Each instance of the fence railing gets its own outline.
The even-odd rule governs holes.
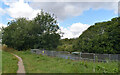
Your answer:
[[[31,49],[31,53],[33,53],[45,55],[50,56],[63,58],[67,59],[78,60],[84,60],[93,61],[106,62],[107,60],[112,61],[118,61],[120,56],[120,54],[101,54],[87,53],[81,53],[77,55],[73,54],[68,53],[70,52],[64,51],[55,51],[43,50],[35,49]]]

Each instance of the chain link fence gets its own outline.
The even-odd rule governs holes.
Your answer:
[[[110,61],[118,61],[120,56],[118,55],[120,54],[101,54],[87,53],[81,53],[81,52],[78,54],[72,54],[66,51],[55,51],[43,50],[35,49],[31,49],[31,53],[33,53],[45,55],[50,56],[63,58],[67,59],[78,60],[83,60],[92,61],[105,62],[109,60]]]

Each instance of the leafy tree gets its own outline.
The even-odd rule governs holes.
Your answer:
[[[73,39],[75,38],[71,39],[65,38],[66,39],[62,39],[61,38],[60,43],[56,50],[61,51],[70,51],[68,52],[76,51],[72,49],[74,48],[72,47],[74,43],[75,43],[77,39]]]
[[[2,43],[7,45],[8,47],[12,47],[16,49],[21,50],[26,49],[24,50],[31,48],[38,48],[51,49],[55,49],[59,43],[60,35],[56,32],[60,29],[59,28],[57,24],[57,21],[51,14],[43,12],[42,10],[40,14],[39,12],[38,15],[32,20],[28,20],[25,18],[19,18],[14,20],[10,22],[8,22],[8,27],[4,28],[3,31]]]
[[[35,44],[36,47],[39,48],[51,49],[56,48],[59,43],[60,36],[59,33],[56,32],[60,29],[59,28],[57,24],[57,22],[53,14],[53,16],[52,16],[48,13],[44,13],[42,10],[41,13],[36,15],[38,16],[34,18],[34,21],[36,26],[34,26],[34,30],[35,29],[37,30],[33,31],[37,33],[33,35],[37,36],[36,39],[37,39],[36,43],[38,41],[39,46],[38,46]]]
[[[87,30],[82,33],[82,35],[80,35],[77,41],[73,46],[73,49],[79,51],[85,52],[96,53],[115,53],[119,54],[120,53],[120,49],[119,45],[120,47],[120,41],[119,43],[120,39],[120,27],[119,20],[120,22],[120,17],[115,17],[117,18],[113,18],[111,21],[95,23],[95,25],[90,26]]]

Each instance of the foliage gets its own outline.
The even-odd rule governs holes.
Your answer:
[[[62,45],[66,44],[71,45],[75,42],[77,38],[76,39],[74,38],[70,38],[72,39],[64,38],[66,39],[62,39],[60,40],[61,44]]]
[[[32,48],[52,49],[56,48],[59,43],[60,36],[57,32],[59,29],[59,27],[58,27],[56,19],[55,20],[54,15],[52,16],[51,14],[43,12],[42,10],[40,14],[38,13],[36,17],[32,20],[28,20],[25,18],[20,18],[13,20],[10,22],[8,22],[8,27],[4,28],[3,27],[3,32],[2,43],[7,45],[9,47],[16,48],[14,49],[20,50]]]
[[[60,44],[57,48],[58,51],[67,51],[71,52],[74,51],[72,45],[73,47],[73,45],[76,41],[76,39],[72,38],[74,39],[70,39],[66,38],[65,39],[61,39],[60,42]]]
[[[2,39],[2,31],[0,31],[0,39]]]
[[[72,45],[66,45],[68,44],[64,45],[60,45],[57,47],[57,51],[67,51],[72,52],[73,51],[72,47],[73,49]]]
[[[93,53],[115,53],[119,54],[120,53],[120,49],[119,45],[120,47],[120,41],[119,43],[120,39],[120,27],[119,20],[120,22],[120,17],[116,17],[118,18],[114,18],[110,21],[98,23],[95,23],[95,25],[90,26],[87,30],[82,33],[77,40],[77,42],[73,45],[73,49],[79,51]]]
[[[0,44],[2,43],[2,39],[1,41],[2,37],[2,31],[0,29]]]

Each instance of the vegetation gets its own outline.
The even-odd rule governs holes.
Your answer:
[[[119,43],[120,39],[120,29],[119,31],[120,27],[120,24],[118,22],[120,21],[120,17],[118,18],[119,17],[115,18],[114,18],[110,21],[105,22],[97,23],[94,25],[90,27],[85,31],[84,31],[82,35],[80,35],[78,40],[77,42],[73,47],[73,49],[78,51],[87,52],[92,53],[90,52],[95,53],[115,53],[119,54],[120,53],[120,49],[119,45],[120,47],[120,41]]]
[[[18,59],[14,56],[8,52],[2,51],[2,73],[16,73],[17,71],[18,67],[17,63],[18,65]],[[0,52],[1,52],[1,51],[0,50]]]
[[[8,22],[8,27],[1,29],[3,30],[2,43],[8,45],[6,46],[11,47],[18,50],[25,50],[30,48],[34,48],[51,49],[55,49],[59,43],[60,35],[58,34],[61,34],[57,32],[59,29],[59,27],[58,27],[56,19],[54,18],[54,14],[52,17],[52,15],[48,13],[44,13],[42,10],[40,14],[38,13],[36,17],[32,20],[28,20],[25,18],[20,18],[13,20],[10,22]]]
[[[108,62],[106,63],[98,62],[92,63],[94,62],[80,61],[74,61],[69,59],[65,59],[54,57],[43,56],[41,55],[31,54],[30,51],[14,51],[14,54],[15,52],[18,56],[22,57],[27,74],[28,73],[117,73],[118,71],[118,62]]]
[[[2,37],[2,31],[0,29],[0,44],[2,44],[2,39],[1,41]]]
[[[10,22],[8,22],[8,27],[4,28],[2,28],[3,31],[1,32],[0,30],[0,40],[2,37],[2,44],[4,44],[8,46],[5,48],[9,47],[13,48],[17,50],[27,50],[31,48],[47,49],[48,50],[68,51],[72,52],[73,51],[77,51],[93,53],[107,53],[120,54],[120,29],[119,31],[120,26],[118,22],[120,21],[120,18],[114,18],[110,21],[98,23],[95,23],[95,25],[90,26],[87,30],[83,32],[84,33],[78,37],[80,38],[72,39],[61,39],[60,41],[60,34],[62,34],[58,32],[59,28],[57,24],[57,21],[54,16],[48,13],[41,11],[40,15],[39,12],[36,17],[32,20],[28,20],[25,18],[20,18],[13,20]],[[24,65],[25,65],[25,69],[27,73],[118,73],[118,62],[107,62],[105,63],[101,62],[97,62],[79,61],[75,61],[68,59],[64,59],[55,57],[51,57],[33,54],[30,53],[30,51],[14,51],[11,49],[6,49],[7,51],[11,51],[21,57],[22,57]],[[2,67],[3,73],[16,73],[18,67],[17,65],[18,59],[8,52],[3,51],[2,58],[3,56]],[[3,33],[3,37],[2,35]]]
[[[66,51],[73,52],[71,51],[76,51],[94,53],[106,53],[119,54],[120,52],[120,31],[120,26],[118,22],[120,21],[120,17],[113,18],[111,21],[103,22],[99,23],[95,23],[95,25],[90,26],[87,30],[82,33],[83,34],[78,37],[80,38],[72,39],[61,39],[60,41],[60,36],[61,32],[58,33],[59,28],[57,24],[57,20],[55,19],[54,15],[48,14],[50,13],[44,13],[42,10],[41,13],[36,16],[33,20],[28,20],[25,18],[19,18],[10,22],[8,22],[8,27],[1,29],[3,30],[2,43],[8,45],[6,46],[11,47],[18,50],[26,50],[31,48],[35,48],[51,50]]]
[[[2,72],[2,51],[0,49],[0,75]]]
[[[73,49],[72,45],[64,44],[66,45],[60,45],[57,47],[57,51],[67,51],[72,52],[73,50]]]
[[[0,31],[0,39],[2,39],[2,31]]]
[[[57,48],[56,50],[59,51],[67,51],[71,52],[75,50],[73,50],[73,45],[76,41],[76,39],[72,39],[64,38],[66,39],[62,39],[61,38],[60,43]]]
[[[91,26],[78,37],[80,38],[74,39],[64,39],[60,42],[62,42],[62,45],[59,45],[57,49],[57,50],[70,51],[70,52],[73,51],[87,52],[90,53],[96,53],[103,54],[101,53],[114,54],[120,54],[120,41],[119,43],[120,39],[120,24],[118,22],[120,21],[120,17],[118,18],[119,17],[115,18],[114,18],[110,21],[98,23],[94,23],[96,24]]]
[[[118,68],[118,62],[109,62],[109,61],[105,63],[103,62],[98,62],[82,61],[76,61],[68,59],[59,58],[55,57],[49,57],[44,55],[43,57],[43,55],[33,54],[29,51],[31,50],[22,51],[18,51],[11,48],[7,48],[6,46],[3,46],[3,50],[4,50],[2,54],[3,60],[2,65],[3,63],[2,67],[3,69],[3,73],[16,73],[17,71],[17,63],[18,61],[16,57],[9,53],[11,52],[18,55],[19,56],[23,59],[24,66],[26,71],[26,73],[119,73],[120,71],[118,70],[119,66]]]

